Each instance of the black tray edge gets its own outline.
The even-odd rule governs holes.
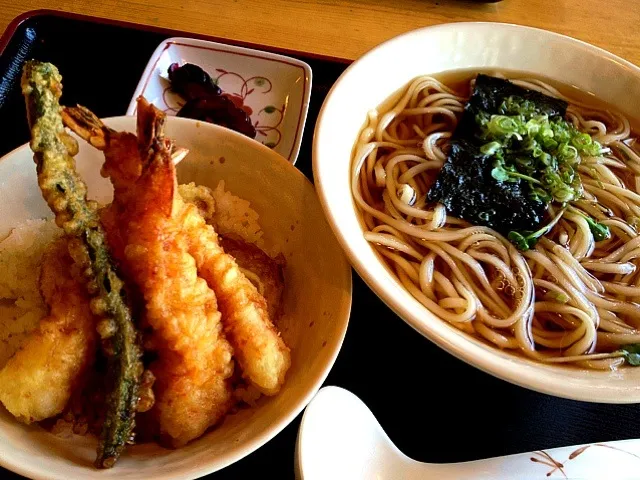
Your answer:
[[[24,12],[13,19],[9,24],[0,38],[0,55],[2,55],[19,26],[26,21],[36,17],[45,16],[51,16],[116,26],[124,28],[146,31],[163,34],[170,36],[181,36],[216,42],[275,53],[285,55],[296,56],[348,65],[354,61],[346,58],[324,55],[311,52],[289,49],[243,41],[228,38],[202,34],[131,22],[50,9],[37,9]]]

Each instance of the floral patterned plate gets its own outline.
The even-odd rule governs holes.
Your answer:
[[[175,62],[196,64],[205,70],[236,105],[240,106],[248,113],[257,132],[256,140],[273,149],[292,163],[296,161],[300,146],[310,98],[312,75],[309,65],[296,59],[272,53],[195,39],[174,37],[164,41],[159,45],[150,59],[128,107],[127,115],[135,115],[137,96],[142,95],[150,102],[170,115],[175,115],[184,103],[182,98],[171,91],[167,73],[168,66]]]

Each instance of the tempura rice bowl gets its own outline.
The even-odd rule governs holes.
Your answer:
[[[277,323],[292,354],[292,364],[281,392],[274,397],[260,399],[255,407],[243,409],[228,416],[221,425],[186,446],[176,450],[166,450],[152,443],[129,447],[113,469],[98,471],[92,466],[97,440],[90,436],[56,436],[37,425],[25,426],[0,407],[0,465],[30,478],[64,479],[97,478],[197,478],[225,467],[254,451],[282,430],[304,407],[320,387],[334,362],[346,331],[351,301],[351,276],[349,266],[324,217],[311,183],[283,158],[256,142],[224,128],[187,119],[170,117],[167,123],[167,135],[191,151],[178,167],[178,179],[181,184],[191,182],[215,189],[223,179],[225,190],[250,202],[251,208],[258,212],[263,234],[258,241],[267,252],[281,252],[286,258],[283,315]],[[25,145],[7,155],[0,163],[0,239],[4,239],[15,226],[31,219],[52,218],[52,214],[39,193],[31,150]],[[110,202],[112,194],[111,184],[99,174],[103,154],[80,141],[80,152],[76,157],[77,169],[88,185],[89,197],[100,202]],[[106,120],[107,125],[117,130],[135,131],[135,117],[117,117]]]

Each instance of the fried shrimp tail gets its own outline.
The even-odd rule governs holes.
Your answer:
[[[142,171],[142,161],[138,146],[138,139],[134,133],[128,132],[118,132],[108,127],[92,112],[84,106],[78,105],[74,107],[64,107],[61,114],[64,125],[90,144],[105,153],[105,160],[101,172],[104,177],[110,178],[116,191],[129,188],[139,177]]]
[[[41,291],[50,311],[48,316],[42,319],[39,325],[25,340],[21,347],[0,372],[0,400],[11,413],[26,424],[55,416],[64,410],[73,392],[82,387],[85,375],[94,363],[97,341],[95,326],[96,319],[89,308],[89,298],[83,285],[71,275],[72,262],[67,250],[66,239],[60,239],[48,249],[44,256],[40,279]]]
[[[154,107],[143,97],[138,98],[137,133],[115,131],[104,124],[93,112],[81,105],[74,107],[64,107],[61,114],[64,125],[95,148],[104,152],[106,158],[100,173],[105,177],[110,178],[116,191],[121,191],[129,189],[141,175],[143,166],[143,158],[147,158],[157,131],[163,131],[166,116],[155,114]],[[167,139],[165,139],[175,165],[184,158],[189,151],[184,148],[179,148]]]
[[[107,411],[97,453],[96,466],[103,468],[111,467],[132,437],[140,377],[143,371],[137,335],[125,297],[123,283],[116,273],[112,264],[99,218],[96,204],[86,200],[87,187],[76,172],[72,154],[77,152],[77,144],[64,130],[59,102],[62,91],[61,77],[55,65],[30,60],[25,65],[21,82],[31,133],[31,147],[37,167],[38,182],[44,198],[55,215],[56,222],[65,232],[69,238],[69,252],[74,262],[84,274],[93,312],[101,317],[98,327],[104,352],[109,358],[113,382],[107,397]]]

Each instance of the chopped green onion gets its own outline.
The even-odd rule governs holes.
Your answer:
[[[530,176],[518,173],[519,172],[509,172],[509,176],[513,178],[518,178],[526,180],[534,184],[541,185],[541,182],[534,178]]]
[[[507,171],[502,167],[500,166],[496,166],[491,170],[491,174],[493,178],[499,181],[508,181],[509,179],[509,175]]]
[[[499,106],[500,115],[491,115],[481,111],[475,118],[482,132],[480,136],[487,141],[481,148],[481,153],[497,158],[490,175],[499,182],[513,182],[519,179],[527,181],[532,191],[531,196],[537,199],[565,203],[580,197],[583,191],[580,179],[575,170],[575,165],[580,162],[580,155],[600,155],[603,150],[600,144],[588,135],[577,130],[573,125],[561,118],[552,118],[540,113],[533,102],[516,97],[509,97]],[[542,194],[541,190],[545,191],[546,195]]]
[[[566,208],[564,208],[552,219],[550,223],[535,231],[525,231],[521,232],[511,231],[508,235],[508,239],[515,244],[518,249],[522,251],[526,251],[534,247],[539,239],[551,230],[561,218]]]
[[[640,366],[640,344],[628,344],[630,345],[625,345],[620,348],[618,352],[622,353],[627,362],[632,366]]]
[[[560,167],[560,177],[564,183],[570,185],[573,181],[575,176],[575,172],[573,168],[572,167],[568,165],[563,165],[565,166]]]
[[[565,186],[560,186],[552,190],[553,199],[560,203],[566,203],[571,201],[575,199],[576,197],[574,190],[569,187]]]
[[[492,155],[497,152],[502,148],[502,144],[499,142],[495,141],[484,144],[480,149],[481,153],[482,153],[486,155]]]
[[[502,136],[506,134],[518,134],[518,124],[514,118],[509,116],[499,115],[492,115],[490,120],[487,125],[487,129],[490,134]]]
[[[561,292],[558,292],[551,290],[545,294],[545,298],[564,304],[568,303],[570,299],[567,295]]]
[[[568,161],[574,160],[578,158],[578,150],[573,146],[569,144],[565,142],[560,144],[557,151],[557,155],[561,160]]]
[[[608,239],[611,235],[610,230],[608,226],[597,222],[590,217],[585,217],[589,226],[591,232],[596,242],[602,241]]]
[[[498,115],[490,115],[483,111],[478,113],[475,119],[480,132],[477,136],[485,142],[480,149],[482,153],[494,159],[491,175],[497,182],[513,182],[524,181],[529,186],[531,198],[545,203],[556,202],[564,205],[582,196],[584,189],[577,168],[582,156],[599,156],[608,151],[588,134],[581,132],[571,123],[562,118],[549,116],[541,112],[534,102],[515,96],[511,96],[504,100],[498,109]],[[540,236],[544,235],[550,228],[545,227],[535,232],[509,232],[509,239],[523,250],[531,248]],[[588,218],[590,229],[596,242],[610,237],[609,228]]]

